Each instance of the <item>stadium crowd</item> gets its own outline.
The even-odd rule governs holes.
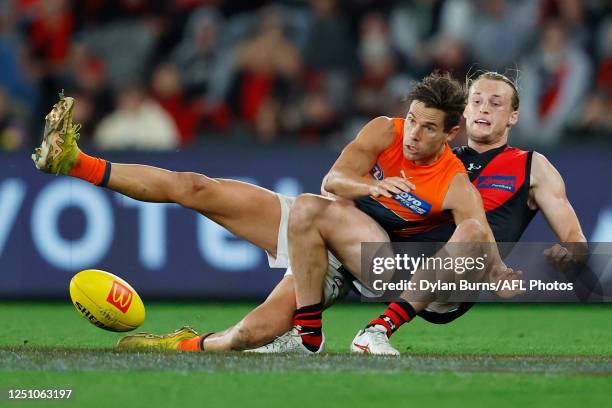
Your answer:
[[[513,143],[547,149],[563,143],[611,143],[612,121],[612,0],[350,0],[237,1],[227,0],[5,0],[0,3],[0,150],[28,150],[38,143],[44,113],[55,103],[59,89],[78,99],[75,120],[83,124],[81,144],[94,149],[170,150],[214,143],[323,145],[334,149],[343,146],[366,121],[377,115],[404,116],[405,107],[400,103],[413,81],[436,69],[449,70],[459,79],[478,70],[491,69],[517,77],[521,91],[521,116],[518,129],[513,130]]]

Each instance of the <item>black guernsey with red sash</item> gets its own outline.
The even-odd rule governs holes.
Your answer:
[[[533,152],[521,150],[517,148],[505,145],[480,154],[466,145],[452,150],[464,164],[470,179],[481,195],[487,219],[497,242],[517,242],[538,210],[529,209],[528,203],[530,184],[531,165]],[[432,231],[414,236],[412,240],[421,241],[432,241],[443,242],[448,241],[454,230],[454,224],[446,224]]]
[[[505,145],[483,153],[479,153],[466,146],[455,149],[455,153],[462,161],[466,167],[470,179],[481,195],[487,218],[497,242],[518,242],[526,228],[538,211],[530,209],[528,205],[532,156],[533,151],[525,151]]]

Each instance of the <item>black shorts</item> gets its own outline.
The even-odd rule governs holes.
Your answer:
[[[474,302],[462,302],[464,303],[459,303],[458,307],[455,309],[445,313],[439,313],[427,310],[423,310],[416,314],[421,318],[431,323],[438,324],[446,324],[451,322],[455,320],[460,317],[473,307]]]

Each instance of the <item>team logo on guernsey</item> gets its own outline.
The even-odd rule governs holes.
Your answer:
[[[120,283],[114,280],[110,291],[107,297],[107,302],[119,309],[122,313],[126,313],[130,306],[133,296],[132,291],[128,288]]]
[[[495,189],[499,189],[511,192],[514,192],[516,189],[516,177],[514,176],[490,175],[488,176],[482,176],[478,177],[476,187],[479,189],[491,188]]]
[[[394,196],[394,199],[397,201],[403,206],[407,208],[414,213],[422,216],[426,216],[430,212],[432,205],[424,200],[410,193],[406,192],[403,192]]]
[[[471,173],[474,170],[478,170],[482,168],[482,165],[476,165],[473,163],[469,163],[469,165],[467,169],[467,171]]]
[[[370,172],[373,177],[378,180],[383,180],[384,178],[384,173],[381,165],[377,162],[372,168]]]

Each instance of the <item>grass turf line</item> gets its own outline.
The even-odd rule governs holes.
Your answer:
[[[0,349],[0,371],[28,371],[82,372],[105,371],[224,372],[249,372],[270,373],[314,372],[318,373],[343,372],[398,373],[409,372],[500,372],[530,374],[560,374],[612,376],[612,357],[569,357],[479,356],[422,356],[381,357],[365,355],[337,354],[325,354],[314,356],[294,355],[266,355],[234,353],[205,353],[142,351],[138,352],[107,349],[10,347]]]

